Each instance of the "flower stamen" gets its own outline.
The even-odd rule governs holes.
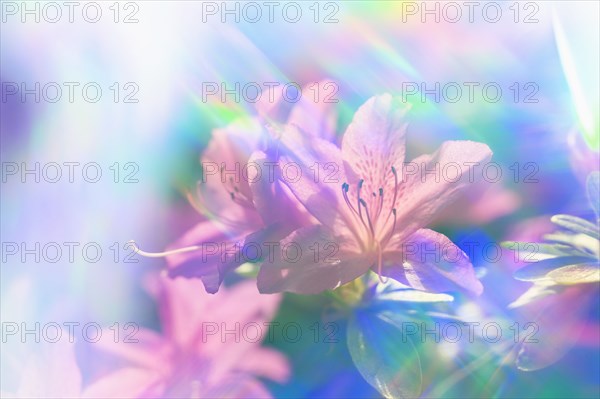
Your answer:
[[[388,278],[383,276],[382,274],[383,262],[383,247],[380,242],[377,242],[378,250],[378,261],[377,272],[379,279],[379,281],[383,284],[387,283],[388,282]]]
[[[135,253],[145,257],[154,258],[166,257],[177,254],[196,251],[201,249],[201,246],[197,245],[186,247],[181,248],[173,250],[161,252],[148,252],[144,251],[139,248],[134,240],[130,240],[127,244],[132,248]]]
[[[383,188],[379,188],[379,196],[380,198],[379,205],[375,219],[379,219],[378,218],[381,213],[383,206],[383,197],[384,191],[383,193]]]
[[[365,212],[369,227],[373,238],[375,237],[375,234],[371,219],[369,213],[366,202],[362,199],[359,199],[360,204],[365,208]]]
[[[354,207],[352,205],[349,200],[348,196],[349,184],[347,183],[343,183],[342,186],[342,190],[344,199],[348,207],[357,215],[358,215],[358,213]]]
[[[387,238],[385,239],[384,244],[385,246],[390,241],[395,231],[397,219],[397,212],[396,208],[392,208],[392,213],[394,217],[392,228]]]
[[[361,201],[360,192],[364,182],[364,179],[360,179],[358,183],[357,190],[357,205],[360,217],[364,224],[364,221],[362,217],[361,206],[360,207]]]
[[[392,173],[394,177],[394,194],[393,199],[391,205],[391,210],[387,217],[385,224],[387,224],[387,223],[389,219],[392,214],[392,210],[396,211],[395,210],[395,206],[397,198],[398,192],[398,177],[397,172],[394,166],[392,166],[391,169]]]

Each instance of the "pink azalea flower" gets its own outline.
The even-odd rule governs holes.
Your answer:
[[[280,296],[260,295],[251,281],[243,282],[233,287],[221,289],[218,294],[212,295],[203,292],[201,282],[195,279],[169,278],[162,275],[153,285],[152,290],[159,302],[159,313],[162,326],[162,334],[143,328],[136,335],[137,343],[115,343],[111,340],[101,341],[103,349],[111,352],[154,375],[161,376],[155,386],[159,391],[159,396],[188,398],[199,397],[270,397],[269,392],[257,377],[265,377],[281,383],[288,378],[289,368],[286,358],[277,351],[261,346],[261,338],[267,337],[267,328],[278,307]]]
[[[288,189],[277,182],[276,178],[257,178],[254,173],[266,171],[272,166],[265,165],[271,158],[262,150],[268,138],[257,119],[248,119],[235,122],[223,129],[216,129],[210,142],[201,159],[204,177],[198,184],[196,196],[190,195],[189,200],[203,216],[203,220],[187,232],[163,253],[150,253],[137,249],[140,254],[153,257],[166,256],[170,277],[180,276],[201,278],[208,293],[217,292],[226,274],[248,260],[244,255],[243,247],[249,243],[260,246],[265,239],[280,239],[299,226],[301,206],[296,205]],[[266,209],[266,197],[271,198],[268,202],[277,201],[279,206],[275,209]]]
[[[305,93],[318,91],[319,95],[311,98],[302,97],[287,114],[282,108],[283,98],[278,98],[271,104],[263,103],[258,106],[260,119],[250,118],[237,121],[222,129],[214,129],[211,141],[200,159],[204,169],[204,178],[198,185],[196,196],[190,195],[189,200],[204,217],[202,221],[185,233],[163,253],[149,253],[138,249],[139,253],[146,256],[166,256],[170,277],[182,276],[199,278],[203,281],[206,291],[212,293],[217,292],[226,274],[247,261],[257,261],[246,257],[245,247],[258,246],[267,253],[270,248],[263,243],[277,241],[313,219],[293,197],[290,191],[276,179],[277,169],[274,165],[275,156],[266,152],[273,139],[264,128],[263,124],[278,125],[286,121],[305,128],[317,137],[330,140],[335,134],[334,102],[325,102],[331,82],[318,82],[311,90],[307,87],[301,92]]]
[[[18,363],[22,367],[19,371],[20,380],[15,392],[2,392],[1,398],[121,398],[125,397],[132,398],[138,397],[149,390],[156,381],[157,374],[153,374],[139,368],[123,368],[106,375],[84,388],[82,382],[82,374],[77,364],[74,350],[76,345],[69,341],[67,332],[63,331],[61,340],[57,342],[43,342],[36,345],[35,352]]]
[[[287,149],[281,156],[282,163],[294,162],[302,166],[302,175],[298,181],[284,180],[296,197],[320,223],[299,228],[281,241],[281,247],[293,244],[301,248],[303,256],[290,261],[277,251],[274,258],[265,260],[258,276],[259,290],[264,293],[287,291],[310,294],[337,287],[359,277],[371,269],[383,276],[388,276],[417,289],[438,292],[461,288],[479,295],[483,291],[467,256],[442,234],[424,228],[469,182],[471,168],[490,159],[492,151],[484,144],[468,141],[447,141],[432,155],[423,155],[412,161],[423,173],[409,174],[409,168],[404,164],[406,123],[404,117],[408,107],[399,105],[389,94],[369,99],[358,111],[343,137],[341,148],[323,140],[302,133],[297,126],[287,125],[282,135],[282,143]],[[441,169],[455,162],[462,167],[462,174],[451,181],[423,171],[433,171],[437,165]],[[427,255],[428,248],[445,248],[439,259]]]

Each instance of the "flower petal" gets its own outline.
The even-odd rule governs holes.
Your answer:
[[[351,178],[350,184],[356,183],[361,178],[365,180],[367,193],[376,192],[381,187],[387,192],[393,192],[394,180],[390,178],[392,165],[399,171],[404,160],[405,154],[405,141],[406,123],[405,116],[410,107],[388,93],[380,96],[372,97],[357,110],[351,123],[344,134],[341,147],[344,161],[350,168],[346,167],[346,173]]]
[[[481,165],[488,161],[493,153],[486,144],[469,141],[448,141],[443,143],[439,150],[432,155],[423,155],[404,165],[402,172],[402,180],[399,197],[396,205],[397,211],[397,224],[402,227],[406,237],[422,227],[430,223],[442,208],[453,201],[464,187],[475,182],[481,175]]]
[[[107,375],[96,381],[86,388],[82,395],[83,398],[88,398],[92,399],[97,398],[128,398],[151,397],[161,396],[164,387],[162,377],[158,372],[152,370],[136,368],[123,368]]]
[[[328,81],[319,81],[304,87],[302,92],[303,96],[292,109],[288,118],[287,123],[296,125],[313,137],[320,138],[331,142],[335,138],[336,120],[335,105],[336,101],[333,96],[337,87],[334,82]]]
[[[275,161],[270,159],[268,155],[261,151],[255,151],[250,158],[249,163],[253,167],[249,167],[248,179],[253,198],[253,202],[265,225],[284,222],[290,229],[285,235],[296,229],[303,217],[300,212],[304,211],[287,186],[283,185],[280,180],[281,172]]]
[[[300,99],[294,103],[283,97],[284,90],[275,90],[275,99],[263,95],[256,105],[257,111],[261,118],[268,124],[280,125],[285,123],[295,125],[304,131],[308,136],[331,141],[335,138],[336,118],[335,106],[337,102],[333,96],[337,87],[334,82],[324,80],[306,85],[302,89]]]
[[[180,348],[197,349],[199,353],[213,357],[220,355],[228,355],[222,357],[219,365],[228,364],[226,358],[232,358],[231,353],[236,353],[244,344],[226,345],[221,339],[221,335],[211,335],[203,336],[208,330],[207,323],[220,327],[222,323],[233,326],[237,323],[241,325],[251,322],[256,322],[260,324],[269,320],[273,317],[277,309],[281,298],[277,295],[263,296],[259,294],[255,282],[248,280],[237,284],[232,287],[225,287],[217,293],[212,295],[202,292],[199,282],[191,279],[172,279],[160,277],[160,292],[159,296],[161,322],[164,332],[172,342],[176,343]],[[243,308],[238,307],[240,303],[246,304]]]
[[[262,381],[251,376],[247,376],[236,374],[225,377],[216,384],[210,386],[205,390],[201,388],[201,397],[206,398],[224,398],[257,399],[268,399],[273,397]]]
[[[198,297],[198,301],[205,302],[205,309],[200,317],[201,321],[192,330],[196,340],[193,346],[187,345],[188,350],[195,350],[202,358],[217,359],[207,371],[206,380],[207,385],[216,384],[232,371],[243,370],[246,359],[252,358],[259,362],[265,363],[273,359],[269,353],[260,352],[260,343],[266,335],[265,323],[272,320],[279,306],[281,295],[260,295],[254,281],[247,280],[230,287],[226,287],[215,295],[204,294]],[[225,330],[238,332],[227,334]],[[239,338],[244,335],[244,339]]]
[[[174,277],[180,276],[200,278],[204,284],[206,291],[210,293],[217,292],[226,272],[235,268],[244,262],[241,256],[236,256],[229,254],[223,259],[224,252],[219,248],[223,245],[228,249],[235,248],[242,248],[243,238],[250,232],[243,229],[236,231],[232,231],[217,221],[203,221],[184,234],[180,239],[171,245],[168,250],[198,245],[201,247],[196,251],[188,252],[167,256],[167,264],[169,271],[169,276]]]
[[[298,127],[287,124],[281,134],[281,156],[282,180],[290,189],[295,196],[314,217],[322,224],[341,234],[347,231],[347,224],[354,218],[350,210],[346,205],[342,193],[342,186],[347,180],[343,167],[342,153],[334,144],[318,139],[310,139],[301,133]]]
[[[384,254],[384,266],[381,274],[393,278],[402,283],[423,291],[436,292],[443,292],[463,290],[479,295],[482,293],[483,289],[466,254],[444,235],[428,229],[421,229],[403,241],[398,241],[398,234],[388,246],[388,250]]]
[[[279,250],[273,252],[273,256],[262,264],[258,277],[258,286],[261,293],[272,293],[286,291],[304,294],[316,294],[329,289],[334,289],[357,278],[366,272],[373,263],[373,257],[352,251],[354,243],[348,243],[341,237],[336,237],[329,231],[321,225],[317,225],[298,229],[280,242]]]
[[[198,185],[197,193],[199,201],[194,202],[204,215],[217,217],[223,222],[227,221],[238,225],[242,223],[251,224],[259,218],[251,207],[245,206],[251,199],[251,194],[248,182],[244,175],[249,158],[254,151],[261,149],[264,130],[256,119],[241,119],[221,129],[215,129],[208,145],[201,158],[203,176]],[[237,199],[232,199],[232,193],[236,193]]]
[[[253,151],[260,149],[262,142],[264,131],[261,125],[257,119],[245,118],[247,119],[239,119],[223,128],[213,130],[212,134],[212,138],[202,156],[202,161],[214,161],[220,163],[224,162],[228,166],[232,166],[237,162],[246,162]]]
[[[81,372],[77,364],[75,354],[75,344],[67,341],[69,336],[68,331],[62,331],[61,339],[56,343],[42,342],[36,344],[36,353],[25,358],[23,372],[20,377],[20,381],[17,396],[23,398],[72,398],[79,397],[81,391],[82,379]]]
[[[252,352],[252,356],[248,356],[241,362],[239,364],[240,369],[253,375],[267,378],[280,383],[284,383],[290,376],[290,366],[287,358],[280,352],[270,348],[262,347],[257,347]]]
[[[94,348],[105,353],[130,363],[137,367],[151,369],[164,369],[166,366],[164,361],[171,355],[171,348],[169,342],[156,332],[145,328],[141,328],[133,333],[127,339],[117,340],[107,334],[102,335],[98,341],[94,343]]]

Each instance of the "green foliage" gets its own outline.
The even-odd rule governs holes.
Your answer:
[[[352,359],[363,378],[379,391],[385,398],[412,398],[420,396],[422,387],[422,373],[419,355],[412,342],[407,337],[403,337],[401,330],[378,315],[368,312],[357,312],[351,319],[348,326],[347,343]]]

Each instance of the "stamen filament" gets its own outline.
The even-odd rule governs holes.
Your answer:
[[[347,194],[348,192],[349,186],[347,183],[343,183],[342,186],[343,196],[346,203],[351,210],[357,215],[358,215],[358,213],[355,208],[354,208],[350,202]]]
[[[395,206],[397,198],[398,192],[398,177],[397,172],[394,166],[392,166],[391,169],[394,176],[394,194],[393,199],[391,205],[392,210],[395,210]],[[391,210],[386,219],[385,225],[388,221],[392,213]]]
[[[364,182],[364,179],[360,179],[358,183],[357,194],[357,205],[359,213],[359,215],[362,221],[361,203],[361,200],[360,193],[362,186]],[[364,221],[363,222],[364,224]]]
[[[378,262],[377,271],[379,279],[379,281],[383,284],[387,283],[389,280],[388,278],[383,276],[382,273],[383,263],[382,258],[383,246],[379,242],[377,243],[378,247]]]
[[[360,204],[365,208],[365,211],[368,222],[369,227],[371,231],[371,232],[373,239],[375,235],[374,230],[368,210],[366,202],[363,199],[359,199]]]
[[[394,218],[393,225],[388,237],[386,238],[385,243],[384,245],[388,245],[387,244],[391,239],[395,231],[397,218],[397,212],[396,208],[393,208],[392,211]]]
[[[342,186],[342,191],[344,199],[347,205],[355,215],[359,216],[359,214],[356,210],[352,205],[348,197],[349,185],[348,183],[343,183]],[[352,223],[348,220],[347,219],[347,224],[354,235],[356,237],[357,241],[361,242],[361,248],[363,245],[361,240],[361,236]],[[362,219],[361,217],[362,224],[366,229],[366,225]]]
[[[152,258],[156,258],[165,257],[176,254],[196,251],[201,249],[201,246],[196,245],[163,252],[148,252],[144,251],[139,248],[134,240],[130,240],[127,244],[133,248],[134,252],[142,256]]]
[[[378,210],[375,219],[379,219],[378,218],[381,213],[383,206],[383,188],[379,188],[379,196],[380,198]]]
[[[229,191],[230,197],[233,202],[243,207],[250,209],[254,209],[254,205],[251,200],[246,197],[243,193],[239,191],[239,190],[236,185],[234,188],[235,191]]]

